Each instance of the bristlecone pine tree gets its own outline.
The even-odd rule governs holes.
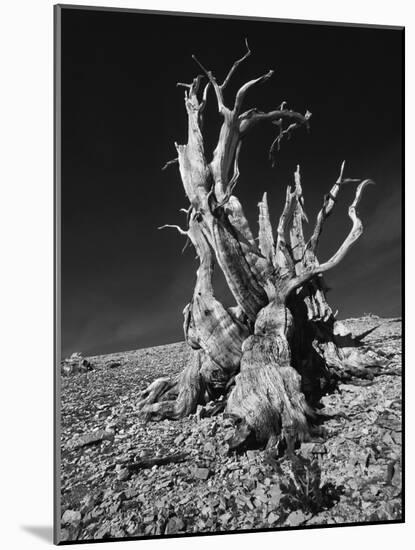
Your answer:
[[[293,441],[307,437],[314,418],[313,404],[338,381],[357,376],[370,377],[374,367],[381,365],[385,360],[351,335],[344,325],[337,321],[326,299],[326,288],[322,274],[338,264],[364,230],[356,210],[364,189],[372,180],[344,179],[342,164],[338,179],[324,199],[310,238],[305,239],[302,223],[306,219],[299,168],[295,171],[293,189],[288,185],[285,201],[276,231],[271,226],[266,193],[259,204],[259,234],[256,240],[234,191],[239,177],[238,162],[242,141],[253,127],[266,121],[276,125],[277,135],[269,151],[272,160],[284,138],[300,127],[308,127],[311,113],[301,114],[287,108],[285,102],[276,110],[263,112],[255,108],[243,111],[245,96],[252,87],[268,80],[273,71],[247,82],[238,90],[232,107],[225,104],[223,93],[236,69],[251,53],[246,42],[247,53],[233,65],[222,84],[192,56],[204,72],[188,84],[177,84],[185,88],[185,102],[188,124],[188,142],[183,145],[175,144],[178,156],[168,164],[178,163],[183,186],[190,204],[187,213],[187,229],[173,226],[193,244],[200,262],[192,298],[184,309],[184,333],[186,341],[193,351],[191,362],[176,379],[161,378],[156,380],[142,393],[139,405],[147,419],[178,419],[194,412],[199,404],[215,401],[218,406],[211,409],[215,412],[223,410],[235,421],[235,435],[229,443],[231,449],[241,449],[252,443],[273,446],[283,443],[292,448]],[[321,263],[317,258],[318,243],[325,221],[334,208],[339,191],[344,184],[357,185],[355,197],[347,212],[353,224],[343,243],[331,258]],[[222,120],[217,145],[209,161],[202,133],[208,92],[213,89]],[[212,280],[214,265],[220,266],[235,302],[234,307],[225,307],[215,298]],[[201,90],[204,77],[208,81]]]

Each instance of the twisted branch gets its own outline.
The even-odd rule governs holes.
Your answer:
[[[307,244],[307,249],[314,253],[316,251],[324,222],[329,216],[335,204],[341,186],[347,183],[357,183],[362,180],[348,178],[344,180],[343,176],[345,165],[345,161],[343,161],[341,165],[339,177],[327,196],[325,194],[323,205],[318,214],[314,230]]]
[[[279,219],[277,230],[277,238],[275,248],[274,267],[283,268],[290,272],[294,269],[292,258],[287,248],[287,245],[285,237],[285,231],[292,204],[292,201],[296,193],[291,191],[291,186],[287,186],[286,194],[286,198],[282,214]]]
[[[245,38],[245,43],[247,51],[243,57],[236,61],[235,62],[231,68],[228,74],[220,87],[222,91],[223,91],[228,84],[232,76],[240,64],[251,55],[251,51],[248,44],[247,38]]]
[[[235,116],[239,115],[243,102],[245,98],[246,94],[251,87],[258,83],[262,83],[269,79],[275,72],[271,69],[269,72],[255,79],[249,81],[242,86],[237,92],[234,105],[233,112]]]
[[[203,70],[214,89],[217,99],[219,112],[223,114],[228,111],[224,104],[223,96],[221,86],[219,86],[212,72],[207,70],[201,63],[193,53],[192,58],[200,67]]]
[[[308,126],[312,113],[307,110],[304,115],[294,111],[286,109],[281,109],[268,112],[262,112],[255,108],[247,111],[239,115],[239,129],[242,134],[247,132],[251,127],[259,122],[269,120],[275,124],[280,125],[284,121],[295,121],[285,131],[284,135],[290,134],[295,129],[303,125]]]
[[[163,171],[167,169],[170,166],[179,162],[179,158],[177,157],[171,160],[166,162],[164,166],[163,166],[161,170]]]
[[[336,266],[344,257],[352,245],[353,245],[363,232],[363,225],[360,219],[357,215],[356,210],[361,198],[364,188],[369,184],[375,183],[371,179],[366,179],[360,183],[356,191],[355,198],[348,211],[348,215],[352,221],[352,227],[348,235],[345,240],[334,255],[327,261],[319,265],[312,265],[299,275],[288,282],[284,293],[286,298],[295,289],[303,285],[304,284],[316,275],[320,274]]]
[[[233,175],[231,179],[228,184],[224,197],[221,202],[217,204],[216,208],[223,207],[229,200],[238,181],[240,175],[239,166],[239,159],[240,151],[242,143],[243,142],[239,141],[236,149],[234,161],[234,168]]]
[[[181,235],[185,235],[188,236],[188,231],[183,230],[180,226],[176,225],[166,224],[157,228],[159,229],[159,230],[167,228],[172,228],[177,230]]]

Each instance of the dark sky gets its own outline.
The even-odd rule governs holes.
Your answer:
[[[257,126],[245,140],[241,154],[241,175],[236,192],[255,231],[257,227],[257,204],[266,189],[275,226],[281,211],[287,183],[291,183],[297,162],[301,167],[306,209],[312,227],[324,193],[328,191],[337,177],[341,160],[347,159],[346,176],[375,179],[377,185],[367,188],[359,209],[366,231],[339,266],[327,274],[330,302],[341,318],[371,312],[384,316],[401,315],[402,86],[402,31],[289,23],[204,18],[64,8],[62,16],[62,355],[77,351],[87,354],[114,352],[182,340],[182,309],[191,297],[197,263],[190,247],[182,255],[183,239],[173,230],[157,231],[158,225],[184,222],[179,209],[188,205],[176,166],[162,172],[160,167],[175,156],[174,141],[186,143],[186,122],[182,88],[176,88],[176,81],[188,82],[201,71],[190,56],[194,53],[221,81],[234,61],[245,52],[244,40],[247,36],[253,54],[239,69],[226,96],[232,98],[237,86],[274,68],[276,72],[268,82],[251,90],[245,108],[274,109],[285,99],[290,108],[303,112],[308,108],[313,114],[310,134],[301,129],[281,147],[276,168],[270,166],[267,150],[276,130],[270,125]],[[328,258],[342,242],[351,226],[346,210],[353,197],[354,188],[344,189],[335,211],[325,226],[319,254],[321,261]],[[220,123],[212,93],[206,113],[209,146],[213,144]],[[220,297],[224,291],[223,280],[218,276],[217,291]]]

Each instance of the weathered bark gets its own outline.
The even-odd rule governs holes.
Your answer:
[[[309,240],[305,237],[303,226],[306,217],[299,166],[294,175],[294,190],[288,185],[285,204],[274,235],[266,193],[259,204],[259,233],[257,242],[234,191],[239,177],[239,158],[242,140],[255,125],[270,120],[279,131],[270,148],[270,155],[273,161],[283,139],[302,126],[307,127],[312,113],[301,114],[287,109],[285,101],[278,109],[266,113],[255,109],[241,112],[245,97],[250,88],[269,79],[273,70],[239,87],[232,109],[225,104],[223,92],[237,68],[251,53],[247,44],[247,53],[234,64],[222,84],[195,58],[208,80],[200,97],[199,91],[203,76],[196,77],[191,84],[179,84],[185,88],[185,104],[188,121],[188,139],[185,145],[175,144],[182,183],[189,202],[187,229],[173,226],[193,244],[200,262],[192,299],[184,310],[184,332],[187,343],[194,349],[192,360],[182,374],[172,381],[163,378],[155,381],[142,394],[139,404],[147,418],[179,418],[196,411],[196,406],[225,395],[227,413],[236,420],[236,432],[230,447],[239,448],[251,440],[270,445],[306,437],[313,414],[312,405],[338,380],[368,372],[366,367],[382,364],[383,358],[360,345],[335,318],[326,298],[326,285],[321,275],[338,264],[362,233],[363,227],[357,213],[357,207],[364,189],[370,181],[343,179],[344,162],[338,179],[324,201]],[[317,258],[318,243],[325,221],[332,211],[341,186],[358,182],[355,198],[349,208],[352,229],[335,254],[327,262],[320,263]],[[205,151],[203,136],[203,112],[212,88],[222,121],[217,144],[211,155]],[[221,269],[235,301],[235,307],[225,308],[214,296],[212,274],[215,265]]]

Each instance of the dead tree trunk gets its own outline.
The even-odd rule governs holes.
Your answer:
[[[285,204],[274,235],[265,193],[259,205],[259,235],[256,241],[234,190],[239,178],[239,157],[243,139],[255,125],[269,121],[277,127],[277,135],[270,148],[271,160],[284,138],[300,127],[308,128],[311,112],[303,114],[287,109],[285,102],[276,110],[265,112],[254,109],[243,111],[244,99],[250,88],[269,79],[273,71],[245,83],[236,94],[233,107],[225,105],[223,92],[237,68],[251,53],[247,45],[247,53],[234,64],[222,84],[194,58],[204,72],[188,84],[177,84],[185,88],[185,105],[188,122],[188,142],[183,145],[176,144],[177,160],[184,189],[190,203],[187,213],[187,228],[174,227],[192,243],[200,261],[192,299],[184,310],[184,336],[194,351],[193,360],[176,380],[158,379],[143,392],[140,404],[145,415],[154,419],[169,418],[176,419],[194,412],[198,405],[225,395],[227,413],[236,420],[235,438],[230,446],[237,447],[253,434],[257,441],[270,444],[294,437],[301,438],[308,433],[309,421],[313,416],[312,405],[327,389],[333,380],[362,373],[366,367],[383,362],[372,350],[363,351],[341,323],[337,322],[327,300],[323,273],[338,264],[364,230],[356,210],[364,189],[372,181],[344,179],[344,162],[338,179],[324,200],[310,238],[304,237],[303,222],[306,218],[299,168],[295,171],[294,188],[288,185]],[[355,198],[348,211],[352,224],[351,230],[335,254],[321,264],[317,258],[318,243],[325,221],[335,206],[337,195],[344,184],[357,184]],[[216,147],[209,161],[203,138],[204,111],[210,90],[213,90],[222,122]],[[235,301],[235,307],[225,308],[214,296],[212,273],[215,265],[221,269]],[[203,78],[208,78],[204,88],[200,89]]]

